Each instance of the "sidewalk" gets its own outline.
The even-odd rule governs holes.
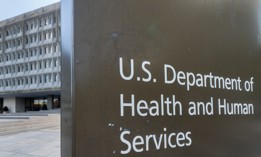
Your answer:
[[[11,135],[1,136],[0,137],[0,156],[3,157],[60,157],[60,127],[56,127],[54,128],[46,129],[34,131],[30,131]]]

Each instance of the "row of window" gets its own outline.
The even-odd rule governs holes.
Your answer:
[[[56,15],[52,14],[44,17],[38,18],[32,19],[34,20],[29,20],[25,22],[25,31],[35,30],[35,29],[50,25],[52,25],[56,23],[57,20],[58,22]],[[4,33],[6,37],[13,36],[11,35],[16,35],[22,32],[22,24],[16,24],[11,26],[10,26],[6,28],[5,29]],[[1,30],[0,32],[0,40],[3,36]]]
[[[56,30],[57,29],[53,29],[51,30],[45,31],[32,34],[29,35],[25,37],[25,44],[35,43],[37,42],[41,42],[43,41],[52,39],[57,37]]]
[[[11,53],[7,53],[0,55],[0,62],[14,61],[22,58],[26,58],[38,56],[44,55],[46,54],[59,52],[60,48],[59,44],[47,44],[49,45],[45,45],[28,49],[23,51],[16,51]]]
[[[32,71],[36,70],[40,70],[44,69],[60,67],[60,58],[52,58],[54,59],[44,60],[38,61],[25,63],[21,64],[13,65],[2,67],[0,67],[0,75],[7,74],[12,74],[22,72]]]
[[[60,82],[60,73],[51,73],[47,74],[39,75],[35,76],[31,76],[18,78],[14,78],[10,79],[0,80],[0,87],[5,87],[16,86],[25,85],[38,84],[51,83]]]
[[[58,18],[53,14],[48,16],[47,16],[36,19],[30,20],[26,22],[25,27],[25,31],[29,31],[37,29],[38,27],[40,28],[46,26],[55,24],[57,20],[56,18]]]
[[[6,37],[14,35],[21,33],[21,29],[22,27],[20,23],[20,25],[16,24],[17,25],[10,26],[10,27],[5,29],[5,35]],[[0,38],[2,38],[2,32],[0,32]]]
[[[17,39],[10,40],[5,42],[5,49],[13,48],[17,47],[22,46],[22,38],[15,38]],[[2,44],[0,44],[0,50],[2,50]]]
[[[50,40],[51,39],[56,38],[57,34],[56,36],[56,30],[54,29],[52,30],[42,32],[29,35],[25,37],[25,44],[29,44],[33,43],[42,42],[46,40]],[[4,42],[5,49],[14,48],[21,46],[22,46],[22,37],[18,38],[17,38],[10,40]],[[2,43],[0,43],[0,50],[2,50]]]

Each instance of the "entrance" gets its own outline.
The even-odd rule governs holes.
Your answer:
[[[47,110],[60,108],[60,96],[49,96],[45,97],[40,97],[26,98],[25,101],[25,105],[26,111],[34,111]]]

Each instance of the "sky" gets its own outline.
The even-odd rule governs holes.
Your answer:
[[[9,18],[16,16],[29,11],[37,9],[50,4],[61,1],[59,0],[0,0],[1,2],[0,17],[0,21],[2,21]]]

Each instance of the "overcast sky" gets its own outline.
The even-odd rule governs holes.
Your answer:
[[[57,2],[61,1],[59,0],[1,0],[0,18],[0,21],[5,20],[5,19],[13,17],[21,14],[35,9],[40,8],[47,5]]]

